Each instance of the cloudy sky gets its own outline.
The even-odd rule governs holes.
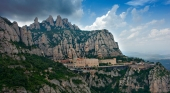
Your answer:
[[[113,34],[115,39],[119,44],[119,46],[123,53],[130,52],[150,53],[161,54],[170,54],[170,0],[1,0],[0,7],[0,16],[6,17],[12,21],[17,21],[20,26],[27,25],[33,22],[34,18],[37,17],[39,18],[39,22],[46,19],[51,14],[55,20],[58,14],[62,16],[69,19],[72,23],[76,24],[83,30],[107,29]]]

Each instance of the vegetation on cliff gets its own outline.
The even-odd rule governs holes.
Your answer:
[[[77,75],[67,69],[61,63],[55,62],[51,60],[44,57],[38,56],[37,55],[23,54],[25,56],[26,60],[14,60],[8,56],[4,55],[5,54],[0,54],[0,89],[1,91],[3,87],[23,87],[27,89],[25,90],[29,90],[36,93],[38,92],[39,88],[41,88],[43,84],[46,84],[52,87],[56,85],[50,83],[48,80],[56,79],[59,80],[61,79],[68,80],[72,77],[78,76]],[[80,81],[74,81],[77,83],[82,82]]]

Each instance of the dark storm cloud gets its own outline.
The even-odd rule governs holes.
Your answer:
[[[26,21],[31,19],[37,16],[41,18],[46,17],[49,15],[59,14],[63,15],[67,15],[68,16],[73,14],[76,10],[81,8],[81,4],[82,0],[0,0],[0,16],[2,16],[15,20]]]

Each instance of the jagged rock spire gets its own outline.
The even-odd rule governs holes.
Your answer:
[[[37,16],[34,20],[34,23],[32,24],[32,28],[39,29],[40,29],[40,25],[39,24]]]
[[[58,15],[56,21],[56,26],[58,27],[62,27],[63,29],[63,23],[62,19],[60,15]]]
[[[13,23],[13,26],[12,26],[16,32],[18,36],[20,36],[20,32],[19,29],[18,24],[15,20]]]
[[[71,22],[69,22],[67,18],[63,18],[63,20],[60,15],[58,15],[56,21],[54,21],[52,16],[50,14],[49,17],[40,24],[38,21],[38,20],[37,16],[34,20],[34,23],[29,26],[30,31],[32,29],[42,29],[40,27],[42,26],[46,28],[47,31],[51,31],[53,25],[54,26],[56,27],[54,28],[63,29],[68,29],[77,30],[81,30],[77,27],[79,26],[73,25],[72,26]]]
[[[38,19],[37,16],[34,20],[34,23],[38,23]]]
[[[52,16],[50,14],[49,17],[46,19],[47,23],[48,21],[50,25],[53,26],[54,26],[54,21]]]

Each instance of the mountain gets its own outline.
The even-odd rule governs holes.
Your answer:
[[[122,54],[118,46],[118,43],[114,41],[114,38],[112,34],[107,30],[103,29],[104,30],[87,31],[83,31],[79,29],[77,25],[73,25],[67,20],[69,19],[63,18],[63,19],[59,16],[58,15],[56,21],[53,20],[52,16],[49,16],[48,18],[40,23],[38,22],[38,18],[36,17],[34,21],[30,26],[26,26],[20,27],[18,26],[17,22],[15,22],[11,23],[8,19],[1,17],[0,18],[0,36],[1,44],[0,53],[5,53],[9,54],[27,53],[39,55],[44,56],[50,58],[55,61],[62,59],[77,57],[79,58],[83,57],[94,58],[100,57],[101,58],[110,57],[114,57]],[[9,46],[11,48],[9,48],[5,46]],[[17,56],[16,59],[20,59]]]
[[[57,16],[57,18],[54,22],[53,16],[49,16],[47,19],[40,23],[38,22],[38,18],[36,17],[33,23],[29,26],[19,27],[16,21],[12,23],[7,19],[3,17],[0,17],[0,82],[0,93],[113,93],[122,93],[126,92],[131,93],[160,93],[164,92],[169,93],[170,91],[170,72],[159,63],[153,64],[151,65],[148,63],[127,66],[111,68],[94,68],[91,72],[85,73],[77,73],[70,70],[57,61],[62,59],[87,57],[88,58],[110,58],[117,57],[118,60],[129,60],[126,62],[133,61],[142,61],[142,59],[136,58],[129,58],[123,55],[119,48],[118,43],[114,41],[113,35],[107,30],[82,31],[76,25],[72,25],[68,20],[68,19]]]

